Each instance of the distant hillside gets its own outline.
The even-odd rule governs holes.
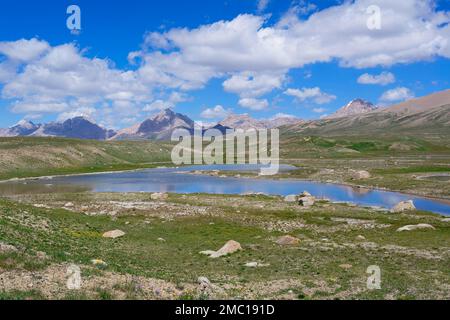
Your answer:
[[[450,90],[405,102],[391,107],[362,114],[338,118],[310,121],[297,125],[289,126],[284,133],[298,133],[306,135],[324,135],[331,136],[354,135],[389,134],[432,135],[437,135],[450,137]]]
[[[124,142],[116,141],[100,141],[42,137],[16,137],[14,138],[0,138],[0,180],[9,178],[59,174],[116,170],[155,166],[162,162],[171,162],[170,155],[173,146],[169,144],[148,141],[142,142],[128,141]]]

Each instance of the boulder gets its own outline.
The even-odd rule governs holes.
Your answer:
[[[109,231],[104,233],[103,236],[104,238],[108,238],[115,239],[121,237],[125,235],[125,232],[124,232],[120,230],[112,230],[114,231]]]
[[[356,238],[356,240],[361,241],[365,241],[366,239],[364,236],[360,235],[359,234]]]
[[[295,195],[289,195],[285,197],[284,200],[286,202],[297,202],[297,196]]]
[[[411,231],[418,230],[428,229],[435,230],[435,229],[432,225],[426,224],[419,224],[417,225],[409,225],[402,227],[398,229],[397,228],[397,232]]]
[[[371,174],[367,171],[363,170],[353,170],[349,173],[351,173],[351,177],[356,180],[367,179],[371,178]]]
[[[403,201],[397,204],[391,211],[393,213],[398,213],[406,211],[411,211],[416,210],[416,208],[413,201],[411,200],[407,201]]]
[[[64,206],[66,208],[73,208],[74,206],[75,205],[71,202],[67,202]]]
[[[283,246],[292,245],[296,245],[300,243],[300,239],[297,238],[289,235],[285,235],[277,239],[276,243],[280,245],[285,245]]]
[[[230,240],[221,248],[210,256],[212,258],[216,258],[228,255],[236,252],[242,250],[241,244],[233,240]]]
[[[154,193],[152,194],[151,195],[151,200],[167,200],[168,198],[168,194],[166,193]]]
[[[450,222],[450,218],[445,218],[441,220],[443,221],[441,222]]]
[[[299,205],[300,205],[304,207],[310,207],[314,205],[316,200],[314,196],[312,196],[309,192],[305,191],[303,193],[299,195],[298,201]]]
[[[221,248],[217,251],[208,250],[200,252],[200,254],[207,255],[211,258],[217,258],[231,254],[236,252],[242,249],[241,244],[233,240],[230,240]]]

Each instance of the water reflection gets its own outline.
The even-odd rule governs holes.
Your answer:
[[[169,168],[149,169],[136,171],[59,177],[43,180],[37,180],[0,183],[0,194],[37,193],[64,192],[81,192],[85,191],[100,192],[157,192],[190,193],[231,194],[264,193],[266,194],[281,195],[298,194],[306,190],[316,197],[329,199],[333,201],[351,202],[359,205],[391,208],[399,202],[407,200],[414,200],[417,209],[450,215],[450,204],[446,202],[407,195],[401,193],[352,187],[340,185],[298,180],[278,180],[247,178],[223,177],[208,175],[196,175],[188,172],[198,170],[225,170],[246,171],[259,170],[259,166],[216,166],[201,166],[177,168]],[[292,170],[297,168],[283,165],[282,170]]]

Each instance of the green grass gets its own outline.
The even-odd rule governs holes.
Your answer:
[[[173,201],[178,204],[208,206],[213,202],[215,210],[223,212],[222,216],[200,216],[182,217],[171,220],[149,217],[143,212],[121,214],[116,221],[106,216],[87,216],[58,209],[39,209],[5,200],[0,200],[0,241],[12,244],[20,248],[26,248],[26,255],[16,260],[11,260],[11,256],[0,256],[0,268],[4,268],[6,258],[10,266],[6,270],[27,269],[23,260],[34,260],[35,251],[44,251],[50,257],[48,263],[35,266],[29,270],[44,270],[49,263],[71,262],[82,265],[89,265],[91,259],[102,259],[108,263],[107,271],[162,279],[176,283],[195,283],[198,276],[205,276],[218,285],[228,282],[246,284],[262,281],[267,282],[285,279],[296,279],[312,284],[320,280],[331,286],[338,283],[341,291],[352,290],[355,282],[364,285],[365,269],[370,265],[376,264],[382,267],[384,275],[384,286],[382,291],[349,294],[354,298],[382,298],[391,291],[405,297],[409,295],[409,288],[414,288],[415,296],[423,297],[437,289],[434,284],[436,274],[441,282],[450,279],[446,261],[425,259],[378,250],[367,251],[357,247],[345,247],[343,243],[354,243],[357,235],[361,234],[379,246],[394,245],[421,250],[435,250],[450,246],[450,227],[443,222],[438,222],[434,215],[420,213],[416,216],[383,214],[360,208],[353,208],[338,204],[333,211],[319,207],[299,213],[293,205],[291,209],[272,210],[271,206],[275,205],[281,200],[267,197],[229,198],[222,196],[193,195],[185,198],[173,194]],[[302,240],[300,247],[281,247],[273,243],[273,239],[286,233],[274,230],[270,231],[261,227],[262,223],[274,222],[292,223],[300,220],[310,228],[302,228],[288,232]],[[199,251],[211,249],[216,250],[231,238],[242,244],[244,251],[219,259],[212,259],[199,255]],[[387,224],[391,227],[362,230],[345,229],[345,223],[333,219],[349,218],[373,220],[380,224]],[[420,216],[420,222],[433,224],[437,230],[409,233],[395,233],[396,228],[408,224],[417,223]],[[126,232],[126,236],[115,240],[101,238],[101,233],[114,229],[120,229]],[[97,299],[115,299],[111,289],[99,288],[94,294]],[[242,266],[249,261],[261,261],[271,265],[257,270]],[[322,237],[340,245],[330,251],[321,249]],[[319,292],[307,297],[315,299],[329,296],[328,292]],[[246,199],[244,204],[239,206],[239,211],[231,206],[237,199]],[[352,270],[344,271],[338,266],[347,262],[353,265]],[[181,298],[186,300],[194,296],[187,291]],[[264,202],[266,209],[253,205]],[[337,232],[329,232],[335,228],[344,228]],[[42,228],[44,219],[49,228]],[[302,288],[293,288],[300,293]],[[311,241],[319,244],[310,246]],[[165,242],[157,241],[163,237]]]

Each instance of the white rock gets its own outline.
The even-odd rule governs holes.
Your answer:
[[[75,207],[73,206],[75,205],[71,202],[67,202],[64,206],[64,207],[69,208]]]
[[[450,222],[450,218],[445,218],[441,220],[443,221],[441,222]]]
[[[109,231],[104,233],[103,236],[104,238],[108,238],[115,239],[121,237],[125,235],[125,232],[124,232],[120,230],[112,230],[114,231]]]
[[[400,212],[416,210],[416,208],[413,201],[411,200],[407,201],[403,201],[397,204],[391,211],[393,213],[400,213]]]
[[[303,206],[304,207],[310,207],[314,205],[316,199],[310,193],[306,191],[303,192],[303,193],[299,195],[298,201],[299,205]]]
[[[419,224],[417,225],[409,225],[402,227],[398,229],[397,228],[397,232],[410,231],[426,229],[430,229],[434,230],[436,229],[432,226],[428,224]]]
[[[208,255],[211,258],[217,258],[231,254],[236,252],[242,250],[242,249],[241,245],[237,242],[233,240],[230,240],[221,248],[217,251],[208,250],[200,252],[200,254]]]
[[[259,263],[258,265],[258,262],[248,262],[250,263],[247,263],[246,262],[245,267],[254,268],[258,267]]]

